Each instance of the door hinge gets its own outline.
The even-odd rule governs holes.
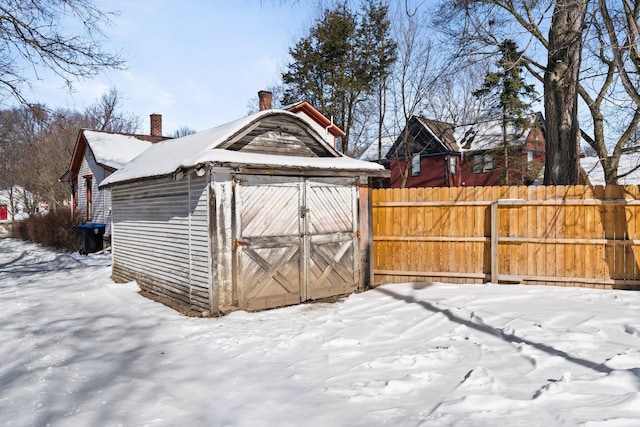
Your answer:
[[[235,250],[240,246],[250,246],[250,243],[245,241],[237,240],[239,239],[234,239],[232,244],[233,250]]]
[[[234,186],[234,187],[239,184],[242,185],[244,185],[248,183],[247,179],[237,178],[239,177],[233,177],[232,182],[232,186]]]
[[[358,231],[350,233],[351,238],[352,237],[355,237],[359,239],[360,237],[360,231]]]

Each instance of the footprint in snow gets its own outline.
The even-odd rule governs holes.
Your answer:
[[[483,367],[479,367],[468,372],[461,383],[459,388],[469,390],[475,390],[479,389],[496,391],[504,388],[500,382],[493,376],[489,370]]]
[[[376,369],[384,369],[403,370],[409,368],[419,368],[428,366],[431,359],[423,355],[420,354],[416,355],[403,355],[383,357],[375,359],[367,364],[369,368]]]

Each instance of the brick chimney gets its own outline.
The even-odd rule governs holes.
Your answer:
[[[268,110],[272,108],[272,92],[268,91],[264,91],[262,90],[258,92],[259,102],[259,111]]]
[[[150,135],[153,136],[162,136],[162,115],[160,114],[154,113],[150,115]]]

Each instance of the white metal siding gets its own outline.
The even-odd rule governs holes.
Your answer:
[[[210,286],[211,280],[210,265],[211,267],[210,256],[209,209],[208,192],[208,177],[199,177],[191,175],[190,180],[190,228],[189,232],[190,240],[190,251],[191,267],[190,271],[191,293],[191,304],[202,309],[211,310],[210,303]]]
[[[209,269],[208,202],[207,181],[205,177],[189,177],[176,181],[165,179],[115,186],[112,191],[113,234],[112,238],[114,279],[122,281],[136,280],[142,289],[201,311],[210,309],[209,300],[210,273]]]
[[[112,173],[96,163],[90,148],[88,146],[78,174],[78,206],[77,211],[82,222],[89,220],[86,218],[87,206],[87,192],[85,176],[92,175],[92,215],[91,222],[102,223],[108,224],[104,234],[111,235],[111,190],[107,188],[102,190],[98,189],[100,182]]]

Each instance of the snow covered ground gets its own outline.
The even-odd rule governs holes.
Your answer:
[[[308,304],[257,313],[236,312],[219,319],[186,318],[164,306],[137,295],[136,284],[114,284],[110,279],[110,255],[62,254],[16,240],[0,239],[0,426],[402,426],[431,425],[624,426],[640,425],[640,292],[525,286],[422,284],[386,285],[331,304]]]

